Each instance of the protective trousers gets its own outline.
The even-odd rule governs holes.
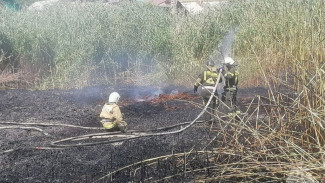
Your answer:
[[[209,100],[210,97],[212,93],[214,94],[214,95],[208,107],[208,112],[212,113],[210,114],[215,114],[216,110],[216,107],[217,109],[219,103],[218,98],[217,100],[218,94],[216,90],[214,93],[213,92],[213,87],[202,87],[201,93],[202,101],[203,99],[203,104],[206,105]]]
[[[119,130],[123,132],[126,132],[127,128],[127,123],[125,121],[117,122],[116,121],[112,122],[107,121],[103,120],[101,122],[104,128],[108,131],[115,131]]]
[[[236,86],[232,86],[234,87],[224,88],[224,92],[222,94],[222,101],[226,104],[227,104],[230,109],[229,113],[236,112],[238,110],[237,107],[237,99],[236,101],[237,95],[237,88]]]

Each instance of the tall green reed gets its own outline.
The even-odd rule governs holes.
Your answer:
[[[40,85],[43,89],[55,87],[63,88],[72,87],[81,87],[89,85],[116,82],[121,82],[143,76],[143,72],[150,74],[148,82],[153,80],[172,83],[182,78],[189,78],[187,72],[196,71],[216,46],[225,29],[220,24],[220,13],[212,12],[197,16],[185,16],[181,14],[173,16],[168,9],[141,3],[123,3],[118,6],[110,5],[104,5],[100,3],[87,3],[83,5],[60,3],[50,7],[44,11],[23,11],[18,13],[1,10],[3,23],[0,30],[11,42],[21,65],[32,65],[42,78]]]

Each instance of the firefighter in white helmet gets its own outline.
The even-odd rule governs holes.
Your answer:
[[[215,111],[218,106],[219,103],[217,97],[218,99],[218,94],[217,90],[213,93],[212,93],[217,80],[218,76],[218,72],[214,62],[213,60],[209,60],[206,65],[207,69],[201,73],[197,79],[195,84],[194,85],[194,93],[196,93],[199,86],[201,86],[201,92],[200,94],[202,98],[204,106],[207,103],[211,95],[212,94],[214,95],[210,104],[209,108],[212,109],[209,111],[213,114],[215,114],[216,111]],[[220,82],[222,81],[220,77],[219,83]]]
[[[240,111],[237,106],[237,96],[238,86],[237,88],[238,82],[238,76],[239,74],[236,67],[237,65],[234,60],[230,57],[225,57],[224,59],[224,63],[222,69],[222,73],[225,80],[224,91],[222,94],[222,101],[226,103],[228,105],[230,105],[230,113],[229,111],[228,115],[233,115],[240,114]]]
[[[108,103],[105,103],[100,114],[101,122],[104,128],[110,131],[112,131],[119,130],[123,132],[126,132],[127,123],[124,121],[123,122],[123,117],[119,107],[117,104],[120,98],[120,95],[116,92],[112,92],[109,97]]]

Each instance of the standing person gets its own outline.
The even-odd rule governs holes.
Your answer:
[[[225,79],[224,91],[222,94],[222,101],[229,105],[230,109],[230,112],[227,114],[229,115],[233,115],[240,114],[240,110],[238,109],[237,104],[238,78],[239,73],[238,73],[235,62],[232,58],[228,57],[226,57],[224,62],[224,66],[222,68],[222,72],[223,76]]]
[[[217,90],[213,93],[213,92],[214,87],[217,81],[218,76],[217,69],[215,66],[214,62],[211,60],[207,62],[207,70],[203,71],[203,73],[201,73],[197,79],[195,84],[194,85],[194,93],[196,93],[198,89],[199,86],[201,86],[201,90],[202,89],[200,94],[202,98],[204,106],[207,103],[212,93],[214,94],[212,95],[214,95],[211,102],[209,106],[212,114],[215,114],[215,111],[218,106],[219,102],[218,98],[218,94]],[[221,77],[219,81],[220,83],[221,81]]]
[[[112,92],[109,97],[108,103],[105,103],[100,114],[101,122],[103,126],[106,130],[112,131],[119,130],[123,132],[123,133],[126,132],[127,123],[124,120],[123,122],[123,117],[119,107],[117,104],[120,98],[120,95],[116,92]]]

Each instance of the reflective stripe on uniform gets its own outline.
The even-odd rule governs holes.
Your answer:
[[[230,87],[225,89],[228,91],[236,91],[237,89],[237,87]]]
[[[111,129],[115,127],[116,125],[116,123],[112,122],[106,122],[102,123],[102,124],[105,129]]]
[[[212,89],[213,91],[214,87],[215,86],[202,86],[202,89]]]
[[[227,75],[225,76],[229,77],[229,76],[233,77],[235,75],[233,73],[229,72],[225,74]]]
[[[214,72],[210,71],[204,71],[204,74],[203,81],[208,84],[213,85],[215,84],[215,80],[218,76],[218,74]]]
[[[238,76],[239,74],[236,70],[235,75],[235,82],[237,85],[238,81]]]
[[[100,121],[101,123],[108,122],[113,122],[115,120],[109,119],[106,118],[105,120],[105,118]]]

